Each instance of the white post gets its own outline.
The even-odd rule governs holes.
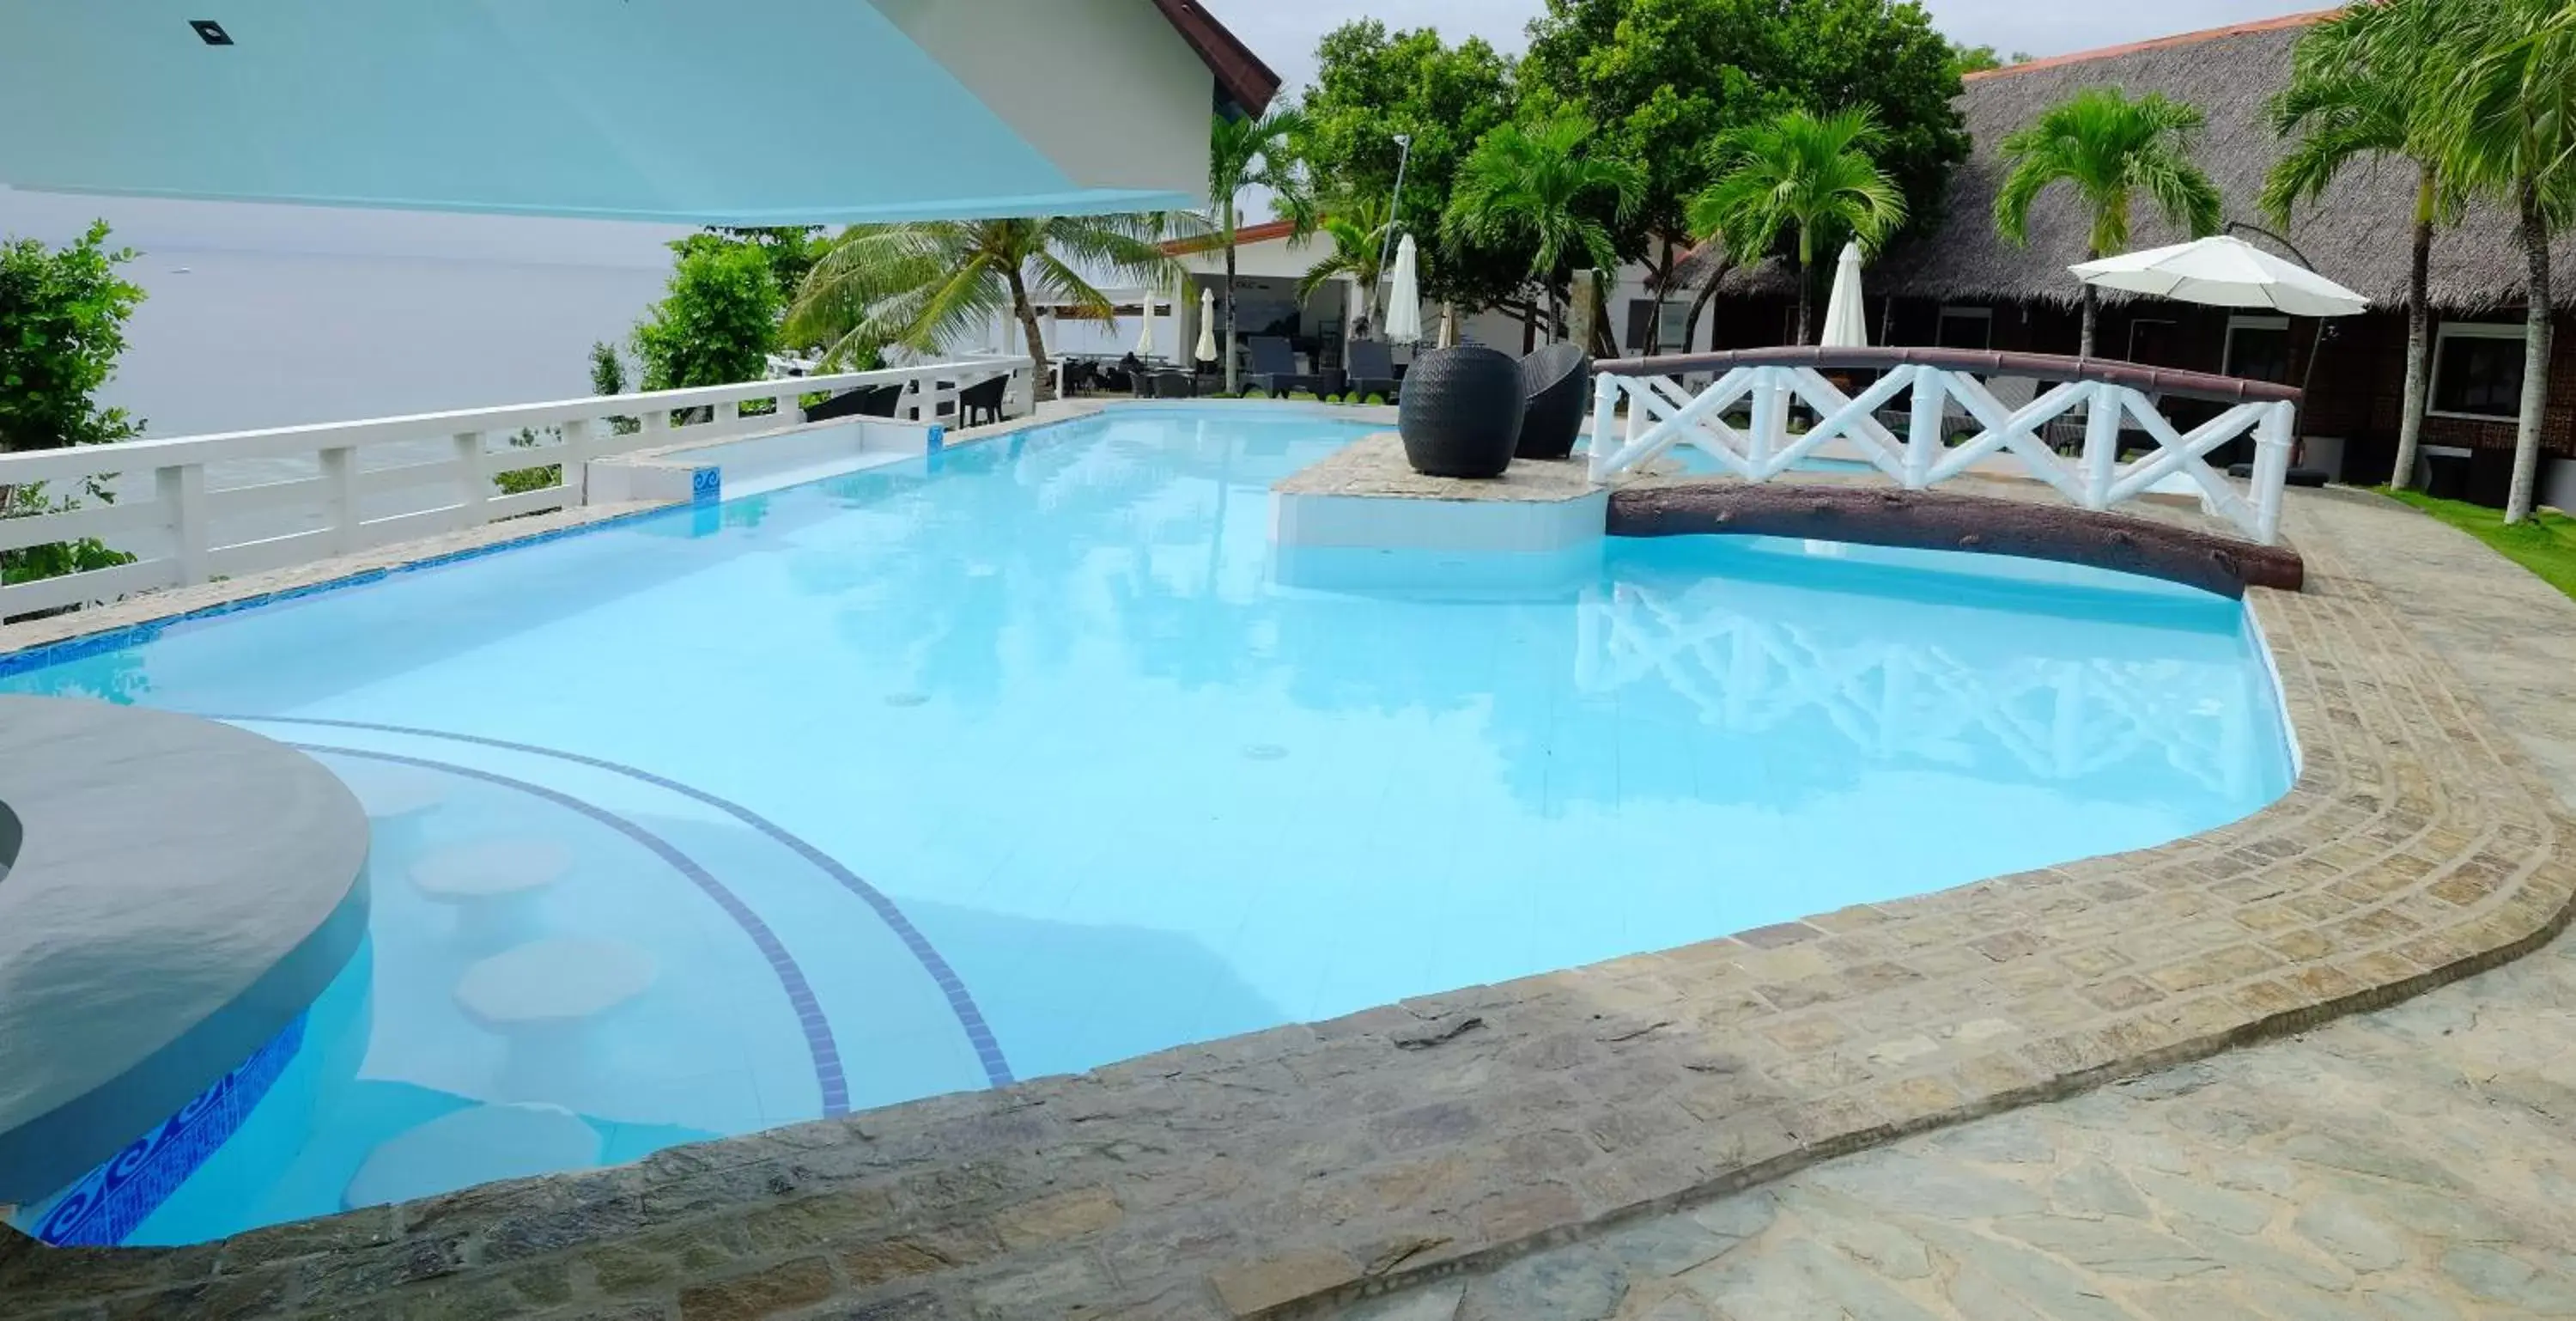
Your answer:
[[[174,555],[180,585],[198,585],[208,580],[209,531],[207,522],[205,476],[202,465],[192,464],[156,470],[157,495],[164,505],[173,537]]]
[[[340,446],[320,451],[321,471],[328,484],[326,499],[327,526],[332,534],[329,540],[332,556],[345,555],[357,551],[360,516],[355,480],[356,468],[354,447]]]
[[[2253,482],[2257,520],[2256,539],[2268,546],[2277,540],[2283,493],[2295,437],[2295,406],[2285,400],[2270,405],[2257,427]]]
[[[640,434],[649,438],[663,435],[671,429],[671,410],[664,408],[653,408],[639,414]],[[660,442],[648,439],[645,443],[647,447]]]
[[[1624,448],[1613,436],[1621,384],[1616,375],[1602,374],[1594,381],[1595,403],[1591,429],[1589,475],[1593,482],[1602,482],[1614,475],[1613,462],[1621,457],[1619,451]]]
[[[773,418],[779,426],[794,426],[803,424],[801,400],[801,391],[790,391],[773,397]]]
[[[586,503],[586,475],[593,424],[589,419],[566,421],[558,427],[563,438],[559,484],[565,492],[567,507]]]
[[[457,526],[467,528],[480,526],[489,519],[484,505],[490,496],[491,483],[484,471],[484,438],[481,432],[454,433],[453,441],[456,458],[463,470],[460,477],[461,495]]]
[[[1771,456],[1786,446],[1788,391],[1783,388],[1787,370],[1775,367],[1760,367],[1755,370],[1750,462],[1756,482],[1769,480]]]
[[[742,399],[731,399],[723,402],[712,409],[710,421],[714,424],[713,430],[727,432],[743,430]]]
[[[2083,472],[2084,507],[2097,511],[2108,509],[2116,471],[2124,399],[2118,388],[2107,383],[2096,383],[2092,389],[2082,458]]]
[[[1949,397],[1947,369],[1923,367],[1918,369],[1912,385],[1911,412],[1905,459],[1906,486],[1910,489],[1924,489],[1929,485],[1932,472],[1945,449],[1942,429]]]

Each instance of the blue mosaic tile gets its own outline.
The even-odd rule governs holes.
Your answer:
[[[307,1020],[300,1014],[280,1034],[150,1132],[89,1173],[56,1201],[32,1233],[39,1241],[59,1246],[117,1246],[233,1135],[300,1049]]]
[[[722,481],[720,468],[709,466],[692,469],[692,503],[703,504],[715,503],[721,500]]]

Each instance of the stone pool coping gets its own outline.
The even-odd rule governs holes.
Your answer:
[[[1099,1069],[661,1153],[635,1166],[497,1185],[165,1251],[60,1251],[0,1245],[0,1294],[40,1315],[88,1316],[109,1304],[275,1316],[438,1311],[578,1317],[761,1315],[835,1303],[833,1315],[1205,1317],[1302,1314],[1759,1183],[1829,1156],[2375,1007],[2518,956],[2563,928],[2576,881],[2553,792],[2367,573],[2324,542],[2309,546],[2306,592],[2250,591],[2247,602],[2271,643],[2305,763],[2289,796],[2245,821],[2171,844],[1818,916],[1689,946],[1160,1053]]]

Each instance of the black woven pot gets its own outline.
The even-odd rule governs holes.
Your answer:
[[[1525,404],[1518,363],[1506,354],[1484,346],[1464,345],[1420,355],[1404,378],[1399,427],[1409,463],[1425,475],[1487,479],[1502,475],[1513,457],[1520,434]]]
[[[1591,359],[1579,347],[1569,344],[1555,344],[1538,349],[1518,364],[1526,401],[1524,417],[1515,457],[1539,460],[1562,460],[1568,457],[1583,419],[1591,375]]]

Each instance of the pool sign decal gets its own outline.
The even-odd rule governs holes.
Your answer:
[[[696,467],[691,474],[691,503],[715,503],[721,499],[721,470],[718,466]]]

